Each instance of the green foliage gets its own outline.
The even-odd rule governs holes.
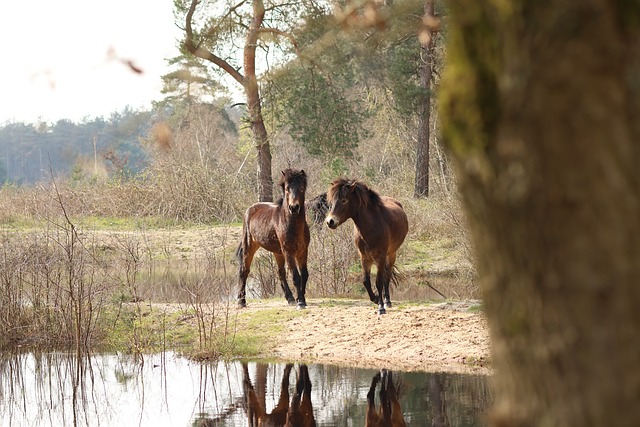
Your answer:
[[[420,59],[420,48],[415,39],[411,39],[412,43],[407,43],[397,46],[390,50],[386,56],[389,83],[393,94],[394,104],[395,108],[402,116],[409,117],[416,114],[419,105],[425,96],[430,96],[420,85],[418,77],[418,66]]]
[[[307,150],[309,154],[318,156],[322,155],[351,157],[361,137],[365,132],[361,124],[366,116],[365,111],[357,101],[349,100],[345,92],[334,85],[325,77],[315,71],[299,67],[284,75],[280,93],[283,97],[281,103],[284,113],[284,123],[288,126],[290,135]]]
[[[296,53],[298,59],[290,61],[268,75],[264,85],[263,97],[266,114],[275,118],[276,125],[286,127],[294,141],[304,147],[309,154],[316,156],[339,157],[352,157],[360,141],[368,135],[364,125],[365,121],[370,115],[363,94],[362,87],[357,84],[363,80],[364,70],[372,70],[376,67],[360,67],[356,62],[363,58],[358,54],[356,45],[343,42],[341,33],[336,31],[335,22],[329,13],[320,8],[307,15],[304,23],[295,33],[298,49]]]

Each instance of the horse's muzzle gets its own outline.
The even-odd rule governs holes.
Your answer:
[[[327,226],[331,229],[335,229],[338,227],[339,223],[340,222],[336,221],[333,217],[328,217],[326,220],[326,222]]]
[[[289,211],[293,214],[299,214],[301,209],[300,205],[299,204],[295,204],[293,205],[289,205]]]

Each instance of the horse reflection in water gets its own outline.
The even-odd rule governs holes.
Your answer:
[[[367,396],[367,410],[366,414],[365,427],[406,427],[401,407],[398,398],[398,392],[397,387],[393,380],[391,371],[383,369],[374,376]],[[379,394],[380,402],[380,407],[376,409],[375,400],[375,393],[378,383],[380,383],[380,390]]]
[[[247,364],[243,363],[243,384],[250,427],[316,427],[311,398],[311,385],[307,365],[299,365],[298,376],[294,396],[289,403],[289,379],[293,364],[286,364],[281,383],[280,394],[278,402],[271,412],[267,413],[263,403],[261,403],[250,379]],[[260,388],[264,390],[263,383]]]

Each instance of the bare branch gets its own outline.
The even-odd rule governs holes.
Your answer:
[[[246,3],[246,0],[242,0],[237,4],[229,9],[227,13],[218,20],[220,22],[226,19],[238,9]],[[205,36],[209,36],[213,34],[218,30],[219,26],[220,25],[216,25],[208,30]]]
[[[195,44],[193,34],[192,21],[196,8],[200,2],[199,0],[192,0],[191,4],[185,18],[185,28],[186,36],[183,43],[185,48],[192,54],[197,57],[211,62],[222,69],[244,87],[245,83],[245,77],[225,60],[219,57],[210,51]]]

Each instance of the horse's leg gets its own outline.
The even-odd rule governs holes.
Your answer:
[[[253,244],[247,245],[240,244],[236,252],[239,267],[238,276],[238,294],[237,296],[238,306],[242,308],[246,306],[246,282],[250,271],[250,267],[255,253],[259,246]]]
[[[383,300],[383,294],[385,287],[385,282],[388,288],[388,277],[385,259],[387,257],[377,260],[376,288],[379,296],[378,301],[378,314],[385,314],[386,312]]]
[[[377,385],[381,378],[379,371],[372,379],[371,385],[367,395],[367,408],[365,422],[365,427],[371,427],[379,425],[380,419],[377,411],[375,405],[375,392]]]
[[[304,382],[303,388],[302,399],[300,407],[301,412],[303,416],[303,426],[315,426],[315,420],[311,398],[312,385],[309,377],[308,368],[306,365],[300,365],[300,375]]]
[[[387,370],[382,369],[381,377],[382,375],[380,394],[381,409],[383,422],[383,425],[387,426],[391,426],[391,403],[389,391],[389,382],[391,379]]]
[[[276,261],[280,283],[285,297],[287,300],[289,305],[295,305],[295,299],[289,286],[287,282],[285,264],[285,258],[283,254],[274,252],[274,256]]]
[[[301,291],[302,283],[302,277],[297,267],[295,259],[292,255],[288,255],[287,260],[287,264],[291,272],[294,285],[296,289],[297,297],[297,308],[302,309],[306,308],[306,302],[303,295]]]
[[[295,261],[294,268],[292,268],[292,272],[294,279],[294,284],[296,288],[297,294],[297,304],[298,308],[306,308],[306,301],[305,296],[306,290],[306,286],[308,279],[307,258],[308,252],[306,248],[295,256]],[[296,282],[296,275],[300,279]]]
[[[391,418],[391,425],[395,427],[406,427],[406,423],[403,414],[401,405],[399,401],[398,391],[394,382],[393,383],[392,371],[387,371],[389,383],[388,384],[388,393],[390,402]]]
[[[372,260],[364,257],[361,254],[361,263],[363,271],[363,284],[365,288],[368,293],[370,300],[374,303],[378,303],[379,297],[375,295],[372,289],[371,280],[371,272]]]
[[[282,425],[285,423],[289,406],[289,390],[290,374],[293,367],[293,363],[288,363],[285,367],[281,383],[279,400],[276,406],[271,412],[271,420],[277,425]]]
[[[384,304],[385,308],[391,308],[392,304],[390,298],[390,291],[389,289],[391,280],[394,274],[393,270],[396,258],[395,252],[392,254],[388,255],[387,260],[385,267],[385,273],[386,275],[384,283]]]

